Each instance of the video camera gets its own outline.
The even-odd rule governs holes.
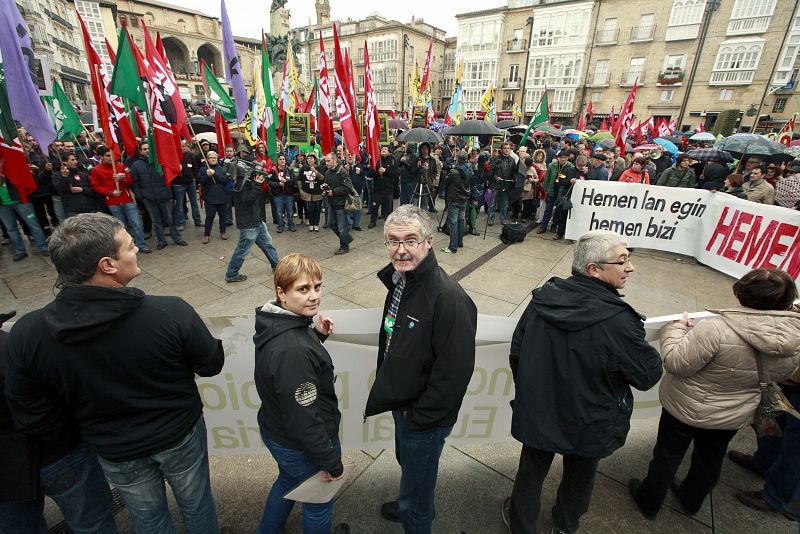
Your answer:
[[[268,171],[264,169],[263,163],[255,160],[253,156],[249,154],[244,154],[237,159],[236,163],[238,171],[238,176],[243,177],[244,181],[252,180],[258,183],[263,183],[269,175]]]

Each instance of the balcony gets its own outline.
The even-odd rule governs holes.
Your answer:
[[[605,87],[609,86],[610,74],[609,71],[601,72],[587,73],[586,86],[588,87]]]
[[[47,15],[53,20],[59,23],[63,26],[67,28],[72,29],[73,28],[72,24],[62,17],[46,8],[44,10]]]
[[[727,29],[727,35],[740,35],[756,33],[762,33],[766,31],[769,25],[772,16],[764,16],[762,17],[758,17],[737,19],[733,19],[729,21]]]
[[[82,71],[67,66],[61,65],[60,69],[63,73],[84,80],[88,80],[88,74]]]
[[[718,71],[712,72],[709,85],[747,85],[752,83],[755,71],[753,70],[729,70],[725,71]]]
[[[629,71],[622,74],[619,85],[624,87],[627,86],[633,86],[638,77],[638,86],[644,85],[645,79],[645,72],[637,70],[633,71]]]
[[[638,26],[631,28],[630,38],[629,41],[632,42],[639,42],[652,41],[653,39],[656,27],[655,25],[650,25],[648,26]]]
[[[698,36],[700,25],[698,22],[697,24],[691,24],[668,27],[666,32],[665,41],[672,41],[694,39]]]
[[[658,74],[657,83],[658,86],[677,86],[681,85],[685,74],[683,69],[677,68],[669,68]]]
[[[616,44],[618,39],[619,30],[617,28],[612,30],[601,30],[596,32],[595,41],[595,45],[599,46],[612,45]]]
[[[503,80],[502,85],[503,89],[516,90],[520,88],[520,79],[518,78],[513,80],[509,80],[508,78],[504,79]]]
[[[175,75],[176,80],[185,81],[198,81],[202,80],[201,75],[192,73],[178,72],[174,72],[174,77]]]
[[[506,52],[512,53],[517,52],[524,52],[527,48],[527,39],[513,39],[508,41],[507,40]]]
[[[55,37],[50,37],[54,44],[75,54],[80,55],[81,51],[76,47],[70,44]]]

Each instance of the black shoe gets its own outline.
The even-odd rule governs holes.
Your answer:
[[[349,252],[349,249],[345,249],[341,248],[339,249],[337,249],[334,254],[337,255],[341,255],[345,254]]]
[[[362,228],[359,226],[355,226],[354,225],[353,230],[358,231],[362,231]]]
[[[332,534],[350,534],[351,530],[349,524],[343,522],[334,526],[333,531],[332,529]]]
[[[167,245],[167,243],[159,243],[156,248],[158,249],[156,250],[161,250],[165,248]]]
[[[504,523],[508,529],[509,533],[511,533],[510,520],[510,514],[511,504],[512,500],[511,497],[507,497],[504,501],[502,505],[501,512],[501,516]]]
[[[643,482],[639,479],[634,478],[629,480],[629,489],[630,493],[638,508],[640,512],[646,519],[651,520],[656,520],[657,512],[653,514],[646,513],[643,511],[637,495],[638,495],[638,491],[642,483]]]
[[[143,249],[139,249],[139,253],[148,254],[152,253],[152,250],[149,248],[145,248]]]
[[[385,519],[391,522],[400,523],[402,522],[399,513],[399,507],[397,501],[391,501],[385,503],[381,505],[381,516]]]
[[[542,234],[546,232],[546,230],[541,228],[535,232],[538,234]]]
[[[478,231],[476,230],[472,230],[471,229],[470,234],[475,236],[479,236],[482,234]]]
[[[180,241],[175,243],[175,245],[180,246],[188,246],[188,243],[186,241],[182,240]]]
[[[26,253],[22,253],[20,254],[15,254],[13,258],[14,263],[15,262],[20,261],[28,257],[28,254]]]
[[[234,277],[226,277],[225,280],[227,282],[241,282],[247,280],[247,276],[242,274],[240,274]]]
[[[368,229],[371,229],[376,227],[376,223],[369,223],[368,225]]]
[[[753,463],[753,456],[748,454],[743,453],[735,450],[730,450],[732,451],[728,451],[728,457],[731,461],[744,468],[761,476],[763,475],[756,467]]]

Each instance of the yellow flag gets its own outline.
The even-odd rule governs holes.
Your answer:
[[[481,97],[479,101],[481,106],[488,114],[491,110],[494,98],[494,82],[492,82]]]

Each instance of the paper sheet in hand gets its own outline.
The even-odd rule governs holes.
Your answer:
[[[283,498],[306,503],[326,503],[332,500],[338,491],[349,478],[355,464],[345,464],[343,475],[340,479],[332,482],[324,482],[322,479],[322,470],[316,473],[287,493]]]

